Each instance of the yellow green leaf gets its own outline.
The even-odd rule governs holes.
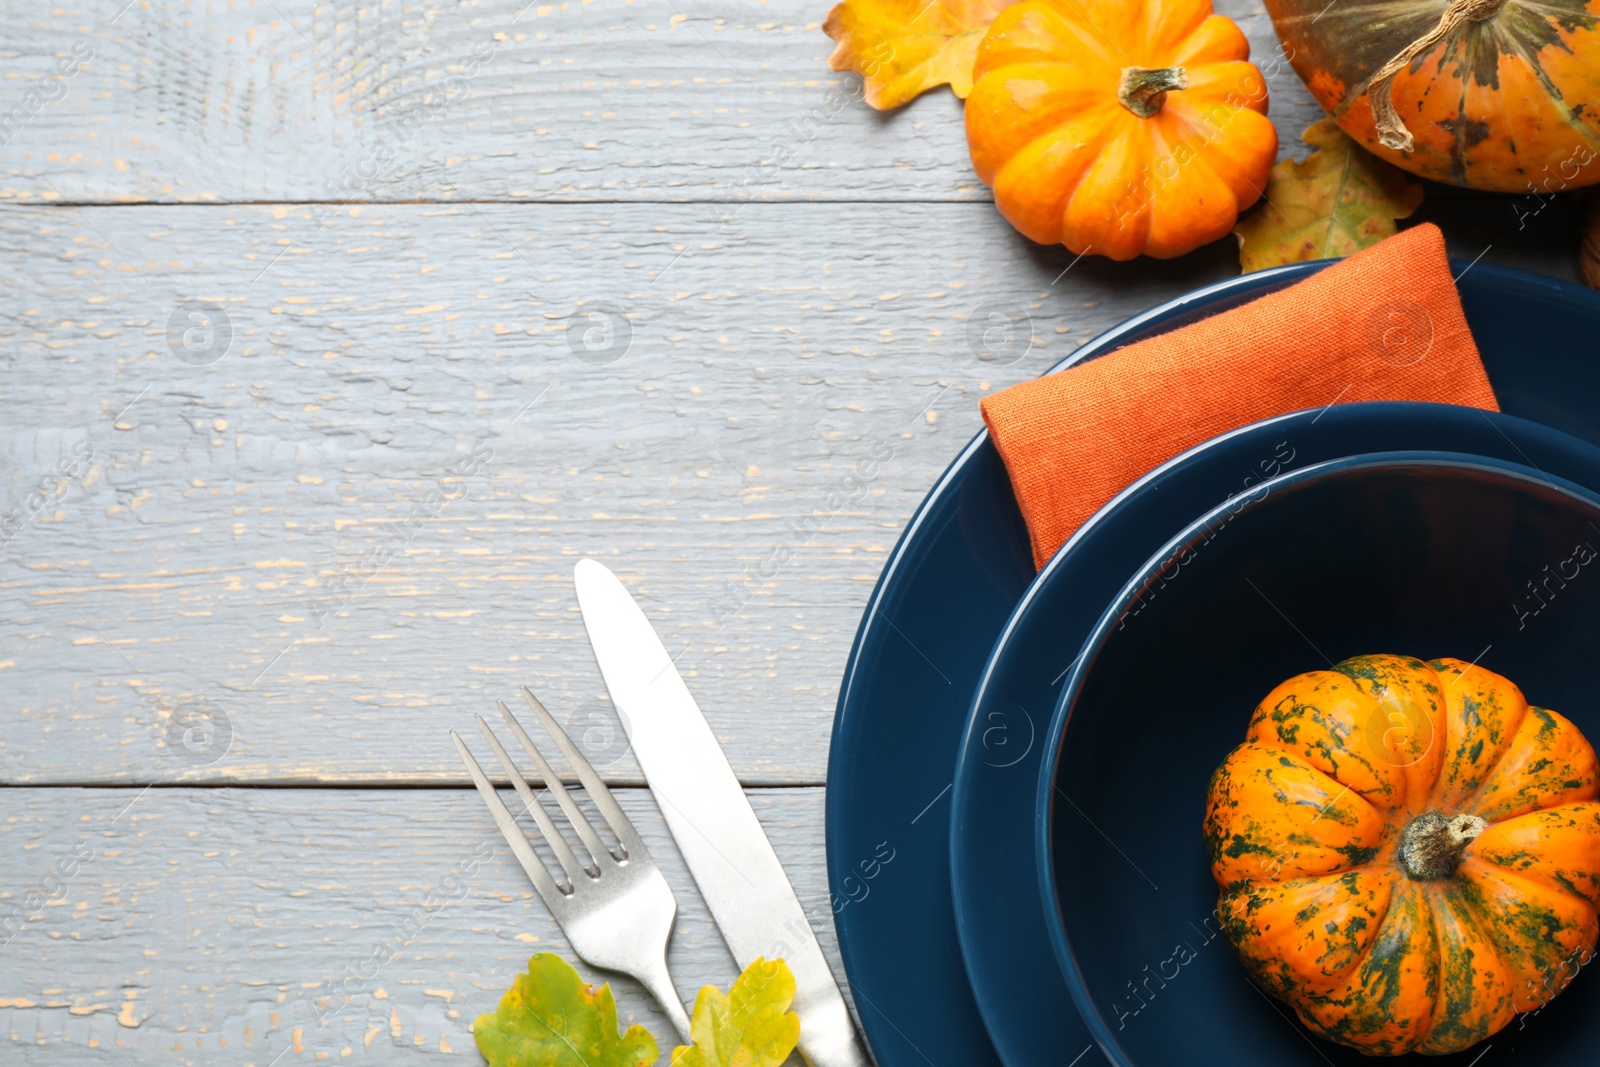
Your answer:
[[[491,1067],[646,1067],[657,1059],[658,1049],[653,1037],[637,1024],[619,1035],[615,1001],[607,984],[597,991],[585,984],[575,969],[555,954],[541,953],[530,958],[527,973],[519,974],[494,1013],[479,1016],[473,1025],[476,1043]]]
[[[1373,156],[1346,136],[1331,118],[1323,118],[1306,129],[1302,138],[1316,149],[1304,161],[1284,160],[1272,166],[1262,203],[1235,226],[1243,273],[1311,259],[1345,257],[1397,233],[1396,220],[1410,216],[1421,203],[1424,188],[1397,168]]]
[[[844,0],[832,9],[822,29],[838,44],[830,59],[831,69],[855,71],[863,76],[865,101],[880,111],[900,106],[930,88],[948,83],[957,96],[964,99],[971,90],[973,69],[977,48],[990,22],[1012,0]]]
[[[787,1058],[798,1042],[800,1027],[798,1014],[787,1011],[795,994],[795,981],[784,960],[757,959],[738,977],[726,996],[712,986],[704,986],[697,997],[690,1029],[694,1045],[675,1048],[670,1067],[779,1067]]]

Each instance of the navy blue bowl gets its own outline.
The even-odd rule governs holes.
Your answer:
[[[1517,682],[1531,702],[1563,712],[1591,737],[1600,736],[1600,566],[1584,568],[1554,595],[1535,600],[1526,585],[1572,557],[1577,544],[1600,546],[1600,494],[1526,466],[1451,453],[1387,453],[1335,460],[1282,475],[1248,497],[1212,510],[1167,544],[1122,588],[1091,633],[1061,695],[1047,737],[1036,807],[1038,872],[1052,942],[1076,1005],[1110,1061],[1123,1067],[1367,1064],[1373,1059],[1316,1037],[1300,1025],[1291,1010],[1255,988],[1216,929],[1217,888],[1211,878],[1201,825],[1209,777],[1242,738],[1253,707],[1276,683],[1358,654],[1385,652],[1472,660]],[[1582,975],[1542,1012],[1520,1018],[1490,1040],[1492,1054],[1544,1066],[1593,1064],[1600,1044],[1600,979]],[[1487,1052],[1480,1046],[1432,1063],[1470,1065]]]

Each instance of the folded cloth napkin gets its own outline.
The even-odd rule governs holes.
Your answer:
[[[1499,409],[1462,311],[1439,229],[1427,224],[1416,226],[1271,295],[1053,374],[1003,390],[982,401],[983,416],[1004,462],[1031,536],[1035,565],[1040,568],[1088,517],[1133,481],[1172,457],[1214,436],[1258,420],[1295,411],[1357,401],[1427,401]]]

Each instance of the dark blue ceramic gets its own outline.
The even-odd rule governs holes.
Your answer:
[[[1399,450],[1453,451],[1533,464],[1546,472],[1600,487],[1600,448],[1528,420],[1443,404],[1347,404],[1275,418],[1215,438],[1145,475],[1089,520],[1039,574],[1008,621],[978,684],[956,766],[951,829],[952,887],[958,934],[971,985],[989,1034],[1005,1064],[1047,1065],[1090,1044],[1086,1028],[1064,1010],[1070,996],[1050,944],[1044,908],[1033,880],[1008,876],[1034,845],[1033,811],[1041,764],[1049,751],[1043,737],[1068,669],[1103,610],[1134,572],[1196,517],[1232,496],[1247,496],[1269,477],[1348,455]]]
[[[951,1062],[978,1067],[997,1063],[969,987],[958,947],[951,899],[948,833],[954,758],[975,686],[996,638],[1034,575],[1027,537],[1002,465],[986,435],[978,435],[938,481],[890,556],[858,631],[840,691],[827,779],[826,821],[828,865],[840,948],[862,1023],[880,1067],[920,1067]],[[1467,316],[1504,409],[1600,442],[1600,359],[1593,359],[1600,295],[1550,278],[1478,264],[1459,280]],[[1280,289],[1328,265],[1314,262],[1247,275],[1205,288],[1133,319],[1079,348],[1055,370]],[[1063,1011],[1059,1002],[1040,998],[1041,1010]],[[1033,992],[1019,985],[1016,995],[1026,1002]]]
[[[1531,466],[1451,453],[1397,452],[1335,460],[1288,473],[1196,520],[1141,567],[1104,610],[1068,677],[1049,730],[1037,799],[1039,879],[1052,939],[1074,1001],[1107,1057],[1120,1067],[1371,1065],[1372,1058],[1314,1037],[1248,980],[1213,919],[1217,896],[1200,830],[1209,776],[1239,742],[1255,704],[1283,679],[1366,652],[1468,659],[1515,680],[1531,702],[1563,712],[1592,737],[1600,734],[1600,571],[1578,574],[1533,617],[1522,609],[1527,582],[1583,544],[1600,544],[1600,494]],[[1460,1066],[1518,1062],[1550,1067],[1593,1065],[1600,1042],[1600,980],[1581,974],[1557,1000],[1470,1050],[1427,1062]],[[1600,486],[1600,465],[1591,465],[1586,484]]]

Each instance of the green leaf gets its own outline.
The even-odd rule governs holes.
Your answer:
[[[646,1067],[657,1059],[658,1049],[653,1037],[638,1024],[619,1035],[615,1001],[607,984],[597,991],[586,985],[575,969],[554,953],[537,953],[529,961],[527,974],[519,974],[493,1014],[480,1015],[473,1026],[477,1046],[492,1067]]]
[[[672,1067],[780,1067],[799,1041],[800,1024],[798,1015],[787,1010],[795,994],[795,979],[783,960],[757,959],[739,976],[726,996],[712,986],[704,986],[697,997],[691,1027],[694,1045],[675,1048],[671,1061]]]
[[[1246,273],[1280,265],[1314,259],[1345,257],[1397,233],[1396,220],[1411,215],[1421,203],[1424,188],[1397,168],[1373,156],[1345,135],[1330,117],[1312,124],[1302,136],[1315,150],[1303,161],[1286,159],[1272,166],[1262,204],[1236,224],[1242,271]]]

